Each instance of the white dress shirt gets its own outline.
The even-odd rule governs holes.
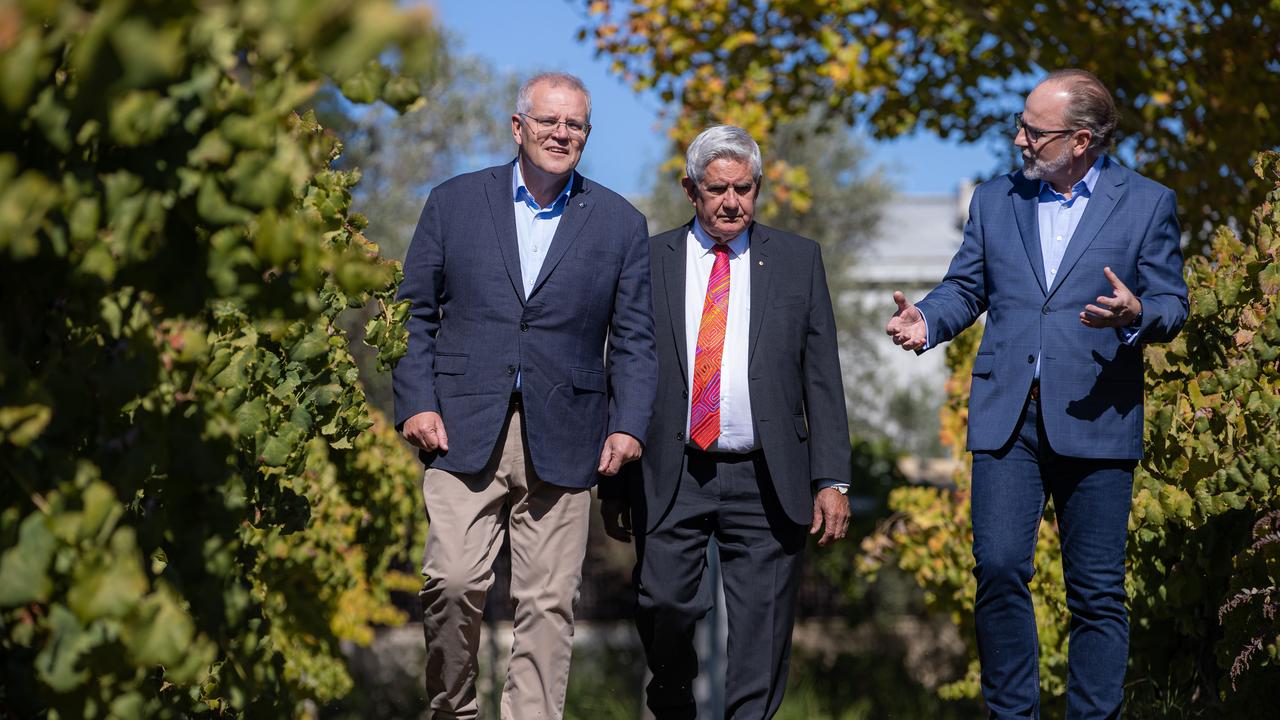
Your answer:
[[[720,435],[706,450],[721,452],[746,453],[760,448],[754,429],[748,383],[748,358],[750,315],[750,263],[749,232],[744,232],[728,243],[730,283],[726,332],[721,361],[720,392]],[[707,287],[715,260],[714,241],[695,221],[686,241],[686,269],[685,302],[687,369],[691,381],[689,406],[686,410],[686,438],[688,434],[693,393],[692,382],[696,360],[696,351]]]

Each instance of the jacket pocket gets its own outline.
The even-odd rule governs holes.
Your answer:
[[[993,369],[995,361],[995,357],[994,353],[979,353],[975,358],[972,371],[972,375],[982,377],[989,376]]]
[[[808,439],[808,433],[807,426],[804,415],[793,415],[793,423],[798,437],[801,441]]]
[[[572,385],[575,389],[593,392],[605,393],[606,388],[606,384],[604,372],[588,370],[576,367],[571,369],[571,381]]]
[[[460,375],[465,373],[468,361],[468,355],[452,354],[444,354],[436,353],[434,367],[436,374],[453,375]]]

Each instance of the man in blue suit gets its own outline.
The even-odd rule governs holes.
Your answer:
[[[1134,468],[1143,451],[1143,344],[1172,340],[1188,315],[1174,192],[1123,167],[1104,153],[1115,133],[1117,112],[1109,92],[1095,76],[1079,69],[1050,73],[1027,97],[1024,112],[1015,115],[1015,142],[1025,160],[1023,170],[982,184],[974,192],[962,244],[941,284],[914,306],[896,292],[897,311],[886,327],[894,342],[907,350],[923,351],[953,338],[986,312],[985,333],[973,366],[967,448],[973,452],[972,517],[977,585],[975,610],[983,694],[992,718],[1039,717],[1038,641],[1029,585],[1038,527],[1046,504],[1052,498],[1058,523],[1071,619],[1067,718],[1120,718],[1128,639],[1125,588],[1125,546]]]
[[[646,221],[625,199],[574,172],[590,131],[590,96],[579,78],[551,72],[533,77],[521,87],[510,127],[519,152],[514,162],[453,178],[431,191],[407,254],[400,297],[410,301],[409,350],[394,371],[396,423],[428,467],[422,484],[429,525],[421,592],[427,648],[426,687],[433,718],[477,718],[476,661],[485,596],[493,580],[492,565],[506,534],[511,544],[514,638],[500,716],[551,720],[562,716],[573,631],[573,608],[578,592],[590,518],[590,489],[601,475],[614,476],[623,464],[639,457],[655,394],[656,370]]]

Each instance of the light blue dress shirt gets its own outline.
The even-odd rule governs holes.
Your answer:
[[[559,195],[546,207],[541,207],[526,186],[523,177],[520,162],[518,157],[514,162],[512,187],[517,240],[521,270],[523,290],[526,300],[533,288],[566,207],[572,185],[576,178],[576,172],[572,174]],[[515,384],[517,390],[521,385],[521,374],[517,373]]]

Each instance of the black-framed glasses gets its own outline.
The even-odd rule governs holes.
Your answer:
[[[584,138],[590,131],[592,125],[574,120],[561,120],[553,118],[536,117],[522,112],[516,112],[519,116],[523,117],[534,130],[537,136],[544,137],[554,132],[559,125],[563,124],[570,135],[577,138]]]
[[[1075,132],[1079,129],[1066,129],[1048,130],[1037,128],[1023,122],[1023,113],[1019,112],[1013,115],[1014,124],[1017,131],[1025,132],[1029,143],[1037,143],[1042,137],[1052,135],[1067,135]]]

